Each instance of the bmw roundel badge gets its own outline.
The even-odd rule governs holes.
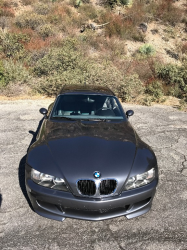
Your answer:
[[[101,175],[99,171],[95,171],[94,174],[95,179],[96,178],[99,178]]]

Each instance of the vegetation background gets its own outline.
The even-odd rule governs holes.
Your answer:
[[[109,86],[124,102],[134,102],[146,105],[156,102],[162,103],[166,101],[169,95],[180,99],[180,108],[185,109],[187,104],[187,0],[95,0],[0,0],[0,89],[1,95],[14,96],[26,94],[31,95],[40,94],[50,96],[54,96],[63,84],[93,84]]]

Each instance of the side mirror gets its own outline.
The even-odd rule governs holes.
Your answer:
[[[48,109],[42,108],[38,111],[43,115],[46,115],[48,111],[46,110]]]
[[[134,111],[132,110],[128,110],[126,113],[127,118],[133,115],[134,113]]]

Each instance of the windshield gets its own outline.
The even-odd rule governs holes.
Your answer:
[[[57,100],[51,115],[51,118],[60,118],[62,117],[76,119],[124,119],[123,115],[118,104],[118,103],[117,99],[113,96],[98,95],[80,94],[71,94],[65,95],[60,95]]]

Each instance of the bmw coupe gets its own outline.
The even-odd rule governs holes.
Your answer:
[[[27,192],[35,212],[42,216],[52,219],[62,221],[67,217],[94,221],[108,219],[120,216],[125,216],[129,219],[144,214],[150,210],[158,182],[158,172],[157,161],[154,153],[150,146],[143,142],[139,137],[129,121],[129,117],[133,115],[133,111],[129,110],[125,113],[118,99],[111,90],[106,87],[87,85],[65,85],[59,93],[54,103],[49,106],[48,110],[44,108],[40,108],[40,112],[44,115],[42,124],[38,133],[36,141],[30,146],[27,156],[25,171],[25,180]]]

